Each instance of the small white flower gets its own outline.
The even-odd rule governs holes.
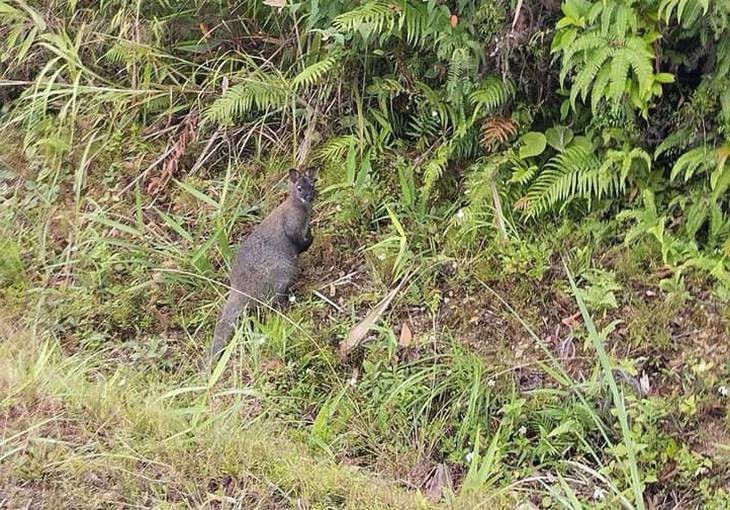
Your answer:
[[[706,474],[708,472],[708,468],[706,466],[702,466],[698,468],[695,473],[695,476],[702,475]]]
[[[119,386],[124,386],[126,383],[126,379],[121,379],[118,383]]]
[[[470,451],[465,456],[465,462],[470,463],[472,460],[474,456],[474,453]]]
[[[292,295],[289,296],[289,301],[290,303],[294,303],[296,300],[296,296],[292,294]]]
[[[351,386],[355,386],[357,383],[357,377],[354,373],[353,376],[348,380],[348,384]]]
[[[433,118],[438,116],[438,112],[436,110],[432,110],[431,114]]]
[[[494,379],[490,379],[487,381],[487,385],[490,387],[494,387],[496,384],[496,380]]]
[[[605,491],[601,488],[600,487],[596,487],[593,492],[592,499],[595,500],[600,500],[604,499],[605,495]]]
[[[522,436],[524,436],[525,435],[527,431],[526,426],[522,425],[518,430],[518,434]]]
[[[723,385],[718,388],[718,393],[723,397],[727,397],[730,392],[727,387]]]
[[[378,260],[382,261],[385,260],[386,257],[385,254],[381,253],[377,255]]]

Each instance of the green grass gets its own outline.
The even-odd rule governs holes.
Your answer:
[[[577,281],[562,270],[548,277],[550,253],[521,248],[518,240],[495,256],[452,247],[449,257],[438,256],[430,236],[410,232],[393,211],[385,215],[366,246],[331,246],[364,233],[362,224],[347,216],[327,218],[344,193],[336,189],[323,194],[318,205],[318,240],[303,261],[304,276],[295,302],[283,311],[270,310],[240,329],[222,361],[208,373],[203,359],[225,288],[221,285],[234,247],[227,244],[250,222],[259,183],[228,172],[224,181],[205,177],[176,186],[175,205],[143,209],[139,191],[121,202],[89,183],[72,199],[79,205],[67,216],[50,202],[29,203],[17,176],[5,198],[3,295],[8,320],[18,323],[3,341],[2,360],[5,477],[2,483],[12,500],[25,501],[40,497],[59,504],[94,507],[135,502],[147,507],[199,507],[219,500],[234,507],[289,508],[301,501],[313,508],[427,508],[480,502],[486,506],[528,499],[547,508],[641,508],[648,491],[668,465],[679,465],[674,483],[699,500],[719,505],[724,496],[716,481],[697,489],[696,472],[726,465],[721,447],[703,455],[681,443],[686,433],[669,425],[679,419],[692,435],[702,430],[702,406],[711,405],[727,376],[720,364],[696,372],[691,387],[668,384],[678,396],[637,398],[629,379],[637,380],[635,359],[616,357],[616,348],[634,348],[637,334],[667,328],[671,317],[658,316],[634,293],[625,298],[631,283],[584,256],[571,258]],[[363,345],[344,363],[336,356],[336,343],[384,294],[406,263],[416,273]],[[554,307],[577,302],[587,329],[577,324],[563,333],[576,352],[565,359],[539,322]],[[629,334],[598,333],[593,318],[606,327],[624,309],[647,315],[632,317]],[[425,501],[433,473],[445,467],[451,482],[441,484],[441,503]],[[399,331],[407,319],[413,334],[410,346],[399,345]],[[353,283],[329,285],[352,272]],[[609,288],[616,305],[603,298]],[[503,331],[489,324],[508,324]],[[683,411],[670,411],[673,402]]]
[[[3,335],[0,380],[4,396],[0,402],[4,425],[2,441],[2,484],[4,501],[18,507],[41,504],[46,507],[67,506],[82,508],[139,506],[161,508],[198,508],[218,503],[228,508],[286,508],[303,504],[310,508],[432,508],[422,498],[384,481],[328,459],[316,458],[256,417],[257,393],[232,381],[217,387],[197,376],[189,379],[153,370],[140,370],[103,354],[64,356],[54,341],[6,330]]]
[[[461,54],[446,25],[437,45],[449,54],[433,59],[428,34],[412,33],[422,47],[407,62],[418,81],[407,95],[372,80],[391,59],[394,33],[381,41],[384,49],[349,50],[361,69],[322,59],[325,43],[343,35],[304,28],[316,5],[329,26],[323,1],[277,11],[245,0],[235,22],[209,1],[178,12],[165,2],[107,2],[99,7],[50,0],[44,13],[15,0],[0,3],[0,15],[18,35],[1,52],[15,58],[0,70],[0,439],[0,507],[328,509],[494,508],[597,509],[728,508],[730,421],[726,391],[730,384],[730,317],[723,288],[701,271],[665,265],[663,249],[680,250],[688,247],[646,236],[631,245],[621,244],[627,228],[614,218],[619,200],[588,210],[580,199],[537,221],[525,221],[516,208],[540,162],[521,163],[522,184],[486,164],[476,137],[463,135],[468,80],[449,58]],[[292,304],[264,311],[242,326],[217,366],[206,367],[206,355],[237,242],[282,199],[286,171],[311,141],[308,158],[320,168],[314,223],[315,243],[303,257]],[[494,104],[526,130],[544,114],[494,76]],[[346,360],[338,358],[337,343],[402,281],[388,308]],[[473,23],[494,27],[510,8],[484,4]],[[208,49],[202,19],[221,34],[219,50]],[[471,48],[482,48],[496,33],[468,39]],[[402,100],[415,89],[416,116]]]
[[[44,187],[43,179],[18,172],[4,198],[2,295],[11,328],[3,341],[2,362],[4,491],[14,501],[41,497],[60,504],[93,508],[131,502],[146,507],[197,507],[219,501],[232,507],[289,508],[302,502],[312,508],[415,508],[504,505],[527,499],[548,508],[640,508],[668,466],[678,466],[672,483],[696,501],[722,505],[723,423],[712,422],[716,442],[704,454],[682,442],[702,433],[706,406],[717,405],[717,388],[728,382],[722,359],[706,360],[699,345],[691,350],[696,370],[680,382],[654,370],[651,381],[664,395],[636,396],[635,388],[645,360],[619,355],[625,349],[676,355],[672,344],[637,345],[656,322],[655,309],[630,287],[644,281],[619,258],[634,255],[619,251],[616,272],[582,252],[569,259],[576,276],[550,266],[560,241],[541,235],[480,251],[450,243],[447,253],[437,253],[439,239],[427,234],[429,221],[386,208],[369,224],[336,208],[350,193],[333,185],[338,176],[324,176],[316,213],[317,241],[305,258],[296,301],[284,310],[269,310],[241,328],[221,362],[209,373],[203,363],[215,318],[222,303],[227,262],[232,257],[235,238],[278,200],[278,193],[262,199],[259,191],[279,167],[253,178],[243,165],[219,178],[207,175],[171,185],[171,203],[149,207],[139,188],[120,200],[83,172],[67,171],[74,208],[58,208],[64,198],[34,201],[22,190],[31,183]],[[394,278],[409,268],[415,273],[361,347],[345,362],[336,356],[336,343],[388,291]],[[578,309],[583,321],[559,331],[568,351],[551,337],[553,328]],[[439,469],[451,480],[439,482],[440,503],[424,499]],[[409,346],[400,345],[399,331],[407,320],[413,335]],[[561,240],[580,244],[582,234],[565,227]],[[697,485],[697,472],[715,473],[704,485]],[[632,321],[603,330],[626,312]],[[703,316],[699,307],[687,317]]]

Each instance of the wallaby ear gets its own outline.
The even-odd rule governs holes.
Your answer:
[[[289,172],[289,180],[292,182],[296,183],[298,180],[300,176],[299,172],[295,169],[290,169]]]
[[[314,167],[310,167],[305,170],[305,175],[309,180],[314,181],[317,175],[317,171]]]

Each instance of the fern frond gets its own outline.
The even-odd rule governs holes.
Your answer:
[[[276,76],[262,74],[254,79],[229,87],[219,98],[214,101],[206,111],[205,116],[206,120],[222,123],[230,123],[235,120],[254,110],[264,110],[270,108],[281,108],[291,96],[290,92],[283,80]]]
[[[419,106],[424,109],[424,113],[436,119],[440,120],[441,124],[444,128],[449,120],[455,125],[457,122],[457,115],[452,105],[447,102],[442,91],[435,91],[425,83],[419,81],[414,84],[418,94],[421,96]]]
[[[466,194],[468,198],[468,204],[465,210],[465,218],[461,219],[466,231],[473,231],[476,226],[484,225],[485,216],[494,216],[495,226],[501,233],[506,238],[506,223],[502,206],[502,198],[499,183],[499,173],[502,168],[509,165],[513,160],[511,151],[496,154],[477,161],[467,169],[467,179]]]
[[[600,28],[602,36],[607,37],[609,32],[613,25],[612,20],[612,15],[615,8],[619,6],[612,2],[608,2],[604,4],[600,3],[594,4],[600,8],[601,8],[601,21]],[[591,22],[595,22],[594,18]]]
[[[430,32],[430,18],[426,4],[415,4],[408,2],[404,2],[402,13],[399,22],[399,28],[402,30],[405,26],[406,40],[409,44],[417,46],[422,46],[425,42]]]
[[[564,68],[571,68],[578,64],[573,61],[575,55],[581,55],[586,52],[608,46],[610,41],[598,33],[588,33],[579,37],[569,46],[564,51],[562,61]],[[561,70],[560,78],[562,83],[567,75]]]
[[[684,147],[690,139],[690,130],[686,128],[683,128],[667,136],[656,148],[654,154],[654,159],[656,159],[663,154],[678,148]]]
[[[597,75],[593,84],[591,92],[591,110],[595,113],[601,100],[607,96],[608,92],[608,86],[611,76],[611,66],[605,65],[601,69]]]
[[[627,53],[622,51],[617,54],[613,59],[611,63],[611,68],[609,79],[609,99],[615,104],[620,101],[625,91],[631,62]]]
[[[343,161],[348,151],[357,144],[357,138],[353,135],[342,135],[331,139],[324,143],[314,154],[314,159],[322,160],[331,163],[337,163]]]
[[[565,202],[577,197],[589,197],[593,195],[597,196],[609,193],[618,187],[618,172],[614,175],[608,174],[594,154],[592,148],[582,145],[574,144],[562,153],[557,155],[550,159],[543,170],[533,182],[523,200],[519,201],[519,206],[524,209],[529,218],[545,212],[560,202]]]
[[[704,16],[709,8],[709,0],[664,0],[660,2],[658,13],[659,19],[664,19],[665,23],[669,24],[672,18],[676,16],[677,22],[684,27],[689,27],[700,15],[700,10]],[[687,13],[686,17],[683,15]],[[685,18],[683,23],[683,17]]]
[[[475,107],[480,109],[482,113],[488,113],[497,109],[505,105],[514,95],[514,86],[511,81],[502,79],[496,76],[489,76],[482,84],[481,86],[470,95],[470,101]]]
[[[597,75],[605,62],[615,54],[616,50],[611,47],[607,46],[592,53],[589,59],[585,64],[583,68],[577,75],[572,86],[570,98],[573,105],[575,108],[575,101],[579,94],[584,101]]]
[[[292,87],[296,90],[309,87],[320,81],[322,77],[331,71],[337,63],[337,59],[330,57],[325,58],[325,59],[310,65],[304,69],[291,80]]]
[[[707,145],[702,145],[683,154],[674,164],[670,176],[670,180],[675,180],[680,174],[684,173],[684,181],[686,182],[697,173],[707,171],[716,166],[716,162],[715,153]]]
[[[610,30],[611,35],[619,39],[624,39],[627,34],[627,30],[630,24],[636,26],[636,15],[633,9],[627,5],[619,5],[615,17],[611,25]]]
[[[433,139],[442,131],[441,127],[441,123],[438,117],[427,115],[420,115],[409,120],[406,133],[410,137],[416,139],[424,138],[427,139]]]
[[[343,13],[334,18],[332,22],[334,27],[340,32],[347,33],[357,32],[363,25],[370,25],[374,28],[372,31],[379,34],[394,27],[396,23],[396,7],[391,3],[379,0],[375,0]]]
[[[507,143],[512,137],[516,136],[518,125],[512,118],[499,116],[494,116],[485,120],[482,125],[481,132],[481,143],[484,148],[491,151],[497,145]]]
[[[473,57],[466,47],[458,47],[454,49],[448,64],[448,74],[446,88],[450,98],[461,98],[462,94],[457,91],[463,90],[465,83],[467,77],[473,74],[476,70],[476,63]]]
[[[134,52],[130,50],[126,40],[113,45],[104,55],[103,58],[113,64],[117,64],[122,65],[130,62],[130,58],[134,56]]]
[[[627,50],[626,54],[632,69],[638,79],[639,87],[643,94],[650,92],[653,81],[653,66],[652,64],[654,56],[652,51],[648,47],[648,45],[644,39],[637,37],[633,37],[627,40],[626,45]]]
[[[421,195],[423,201],[427,200],[433,187],[442,175],[447,165],[453,151],[453,142],[448,142],[441,145],[437,150],[434,157],[426,164],[423,174],[423,183],[421,189]]]
[[[523,186],[529,183],[537,173],[538,169],[537,165],[528,166],[524,161],[517,158],[513,163],[512,173],[508,183],[513,183],[523,185]]]

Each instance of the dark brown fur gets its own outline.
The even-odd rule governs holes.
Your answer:
[[[211,358],[215,359],[226,346],[235,328],[240,314],[245,307],[269,303],[276,298],[283,297],[296,276],[298,255],[308,249],[313,241],[309,223],[314,195],[313,180],[313,172],[308,171],[301,175],[293,169],[290,173],[290,191],[287,199],[269,214],[249,235],[241,244],[231,271],[229,295],[217,323],[211,348]]]

